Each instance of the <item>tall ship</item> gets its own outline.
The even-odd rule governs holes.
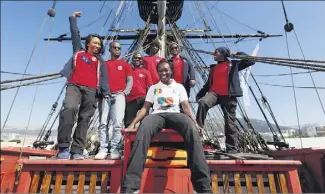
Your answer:
[[[312,73],[325,71],[325,60],[300,59],[290,57],[288,41],[288,57],[260,56],[259,52],[262,41],[270,41],[291,34],[296,34],[294,23],[289,20],[290,16],[286,11],[285,2],[279,1],[279,13],[283,14],[283,34],[272,34],[255,29],[218,9],[219,0],[214,2],[171,0],[147,1],[143,0],[131,1],[112,1],[86,2],[90,4],[101,4],[96,20],[80,27],[82,41],[87,39],[81,31],[97,22],[104,22],[99,34],[107,51],[110,42],[119,41],[122,46],[126,48],[120,58],[130,64],[133,54],[140,52],[144,56],[150,54],[150,45],[157,40],[162,47],[156,55],[169,60],[171,54],[170,45],[174,43],[178,44],[182,55],[192,64],[195,70],[196,84],[191,88],[189,100],[192,111],[196,116],[198,108],[197,94],[207,81],[215,49],[221,45],[231,50],[229,46],[237,47],[247,41],[255,41],[256,44],[250,52],[248,56],[235,53],[230,58],[241,60],[252,60],[256,63],[261,63],[290,68],[290,73],[278,73],[291,77],[296,74],[309,74],[313,81]],[[202,133],[201,139],[210,173],[212,193],[325,193],[325,147],[317,148],[292,145],[287,135],[296,136],[301,141],[302,135],[298,116],[297,130],[284,129],[280,125],[269,100],[255,77],[259,76],[252,73],[252,66],[239,72],[244,97],[238,97],[236,124],[238,148],[236,153],[230,153],[225,150],[224,119],[222,110],[218,105],[209,110]],[[98,136],[99,114],[97,109],[88,126],[86,146],[84,153],[86,160],[57,160],[58,147],[55,135],[66,86],[66,81],[60,81],[62,87],[51,107],[43,105],[43,109],[49,109],[43,125],[31,145],[27,146],[28,121],[23,140],[14,141],[9,145],[1,144],[1,193],[119,193],[126,170],[129,157],[138,129],[122,129],[123,137],[121,159],[115,160],[108,158],[104,160],[94,160],[99,148]],[[184,141],[181,135],[172,129],[164,129],[155,135],[149,149],[142,177],[140,193],[194,193],[186,154],[183,147]],[[35,75],[27,74],[30,61],[37,46],[36,42],[26,67],[21,66],[21,77],[14,79],[1,79],[1,94],[15,89],[8,114],[2,120],[1,132],[12,130],[6,125],[13,109],[20,109],[14,106],[20,88],[30,88],[53,84],[62,77],[58,72]],[[54,19],[60,15],[60,1],[47,1],[51,6],[47,11],[41,31],[47,23],[50,29],[47,37],[42,40],[48,44],[70,44],[72,38],[70,32],[56,35],[53,24]],[[215,16],[218,12],[222,18],[227,18],[256,32],[252,34],[244,34],[222,33],[218,25],[224,25],[229,29],[225,20],[216,21]],[[255,103],[266,124],[267,135],[262,133],[257,122],[250,118],[247,112],[249,101]],[[120,28],[125,20],[138,21],[131,17],[141,18],[141,22],[137,24],[138,28]],[[316,91],[322,109],[325,113],[319,91],[324,88],[316,86],[314,80],[312,89]],[[194,18],[185,22],[181,19],[188,14]],[[300,73],[293,73],[292,68],[305,69]],[[298,115],[298,111],[283,110],[289,114]],[[294,94],[296,87],[292,81],[293,86],[289,86]],[[36,90],[32,104],[37,103]],[[325,128],[318,127],[319,134]],[[79,2],[71,2],[68,4],[78,4]],[[57,55],[51,51],[48,55]],[[194,40],[201,40],[200,45]],[[2,71],[0,73],[14,73]],[[31,107],[30,115],[34,111]],[[2,3],[2,9],[6,8]],[[129,17],[131,13],[136,13]]]

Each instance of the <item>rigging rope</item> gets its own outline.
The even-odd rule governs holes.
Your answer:
[[[292,73],[292,67],[290,67],[291,78],[292,84],[293,88],[292,86],[294,97],[295,106],[296,114],[296,118],[298,123],[298,127],[301,147],[302,149],[303,145],[301,137],[301,127],[300,123],[298,107],[297,102],[295,87],[294,83],[294,79]],[[290,31],[285,29],[285,35],[286,45],[288,57],[289,59],[291,58],[290,54],[288,38],[287,33],[288,32]],[[287,25],[289,24],[285,8],[283,1],[281,0],[281,1],[283,8],[284,13],[286,22],[286,26]]]
[[[44,18],[38,37],[35,40],[35,41],[31,54],[27,63],[24,71],[23,74],[26,74],[28,68],[30,64],[31,60],[38,45],[38,43],[44,27],[48,18],[49,14],[47,14]],[[11,104],[8,112],[6,118],[2,127],[2,129],[3,131],[5,127],[10,115],[12,109],[15,102],[17,96],[20,89],[20,87],[17,88],[19,89],[17,89],[12,102]],[[54,1],[53,5],[54,5],[57,3]],[[26,75],[23,75],[23,79],[24,77]]]
[[[30,74],[26,74],[14,72],[4,71],[0,71],[2,73],[6,74],[19,75],[23,75],[34,76],[36,75]]]
[[[23,81],[29,80],[42,78],[47,77],[51,77],[61,75],[58,73],[53,73],[51,74],[47,74],[43,75],[33,76],[25,78],[14,79],[12,80],[7,80],[0,82],[0,84],[10,83],[14,82]]]
[[[295,87],[293,88],[308,89],[315,89],[315,87],[307,86],[299,86],[285,85],[281,85],[273,84],[258,82],[259,84],[263,85],[274,86],[279,87],[290,88]],[[317,89],[325,89],[325,87],[317,87]]]
[[[21,150],[19,158],[21,159],[23,152],[23,150],[22,149],[25,143],[26,138],[27,134],[27,130],[28,130],[32,115],[34,106],[36,99],[38,88],[38,86],[36,86],[36,87],[32,103],[31,108],[29,115],[27,124],[25,130],[25,134],[21,148]],[[48,37],[50,38],[53,28],[54,23],[55,9],[56,1],[54,0],[52,7],[52,8],[49,9],[48,14],[51,18],[52,16],[52,21],[50,25],[50,29]],[[40,68],[40,74],[41,74],[43,69],[47,52],[48,47],[48,43],[46,43],[46,46],[44,55]],[[60,76],[61,78],[61,75]],[[2,88],[1,89],[2,91]]]
[[[16,87],[20,88],[22,86],[26,86],[31,85],[37,83],[39,83],[51,80],[57,79],[63,77],[60,75],[56,75],[58,76],[54,76],[50,78],[45,79],[41,79],[37,81],[25,83],[24,84],[20,84],[6,87],[1,87],[0,91],[1,90],[2,92],[2,90],[6,90],[14,88],[18,88]]]

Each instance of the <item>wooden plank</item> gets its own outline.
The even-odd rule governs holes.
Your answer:
[[[102,173],[101,182],[101,193],[107,193],[107,189],[108,177],[108,172],[104,172]]]
[[[223,173],[222,177],[223,175],[223,187],[224,193],[229,193],[229,184],[228,173]]]
[[[73,189],[74,175],[74,173],[72,172],[68,172],[67,180],[66,184],[65,188],[66,186],[66,193],[72,193]]]
[[[246,183],[247,193],[254,193],[254,191],[252,183],[252,178],[250,173],[246,173],[245,175]]]
[[[286,177],[284,173],[279,173],[278,176],[278,183],[280,187],[281,193],[288,193],[287,185],[286,181]]]
[[[241,186],[241,180],[240,175],[237,171],[235,174],[234,172],[234,181],[235,189],[235,193],[242,193]]]
[[[275,182],[274,175],[273,173],[268,173],[268,179],[270,191],[272,193],[277,193]]]
[[[89,193],[95,193],[96,189],[97,174],[97,172],[92,172],[90,178]]]
[[[41,183],[40,193],[48,193],[49,191],[50,186],[51,184],[52,172],[46,172],[43,178],[42,185]]]
[[[36,171],[37,172],[34,172],[31,184],[29,193],[38,193],[37,191],[39,183],[40,177],[40,172]]]
[[[79,176],[77,189],[77,193],[84,193],[84,189],[85,177],[85,172],[80,172]]]
[[[60,192],[61,190],[62,181],[63,177],[63,173],[61,172],[56,172],[55,181],[54,189],[54,193],[62,193]]]
[[[217,173],[216,172],[212,172],[211,178],[212,186],[212,193],[218,193],[218,180]]]
[[[263,176],[262,174],[256,174],[257,181],[258,191],[260,193],[265,193],[264,185]]]

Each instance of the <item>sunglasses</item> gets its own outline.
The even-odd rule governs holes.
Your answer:
[[[141,57],[133,57],[133,59],[137,59],[141,60],[143,58]]]
[[[112,48],[117,50],[121,50],[121,47],[112,47]]]

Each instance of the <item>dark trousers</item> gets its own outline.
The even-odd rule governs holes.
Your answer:
[[[136,116],[138,112],[142,107],[145,101],[145,97],[141,97],[126,103],[125,113],[124,122],[125,127],[128,127],[134,119]]]
[[[202,127],[204,126],[204,122],[209,109],[213,107],[218,104],[220,104],[222,110],[224,115],[225,126],[226,148],[228,150],[237,150],[238,146],[238,139],[237,141],[238,132],[236,128],[236,115],[237,99],[236,97],[220,96],[212,92],[208,92],[198,103],[198,108],[196,120],[198,124]]]
[[[78,106],[80,105],[78,117],[77,124],[73,137],[73,141],[71,147],[71,153],[78,153],[82,155],[85,144],[87,133],[89,123],[91,118],[94,114],[97,106],[96,93],[96,89],[90,88],[83,86],[72,84],[68,84],[66,90],[66,94],[65,98],[63,102],[63,108],[60,113],[59,121],[58,134],[58,144],[59,148],[65,148],[69,147],[71,140],[71,135],[74,124],[75,118],[78,111]]]
[[[203,149],[198,132],[194,123],[187,115],[180,113],[160,113],[154,114],[145,117],[141,123],[137,132],[135,141],[132,148],[128,161],[128,165],[126,175],[125,175],[122,187],[127,188],[140,189],[142,174],[145,164],[147,152],[152,139],[156,133],[165,128],[175,129],[183,137],[185,146],[188,156],[188,164],[191,171],[191,178],[194,189],[198,192],[204,192],[211,193],[211,183],[209,170],[205,158]]]

